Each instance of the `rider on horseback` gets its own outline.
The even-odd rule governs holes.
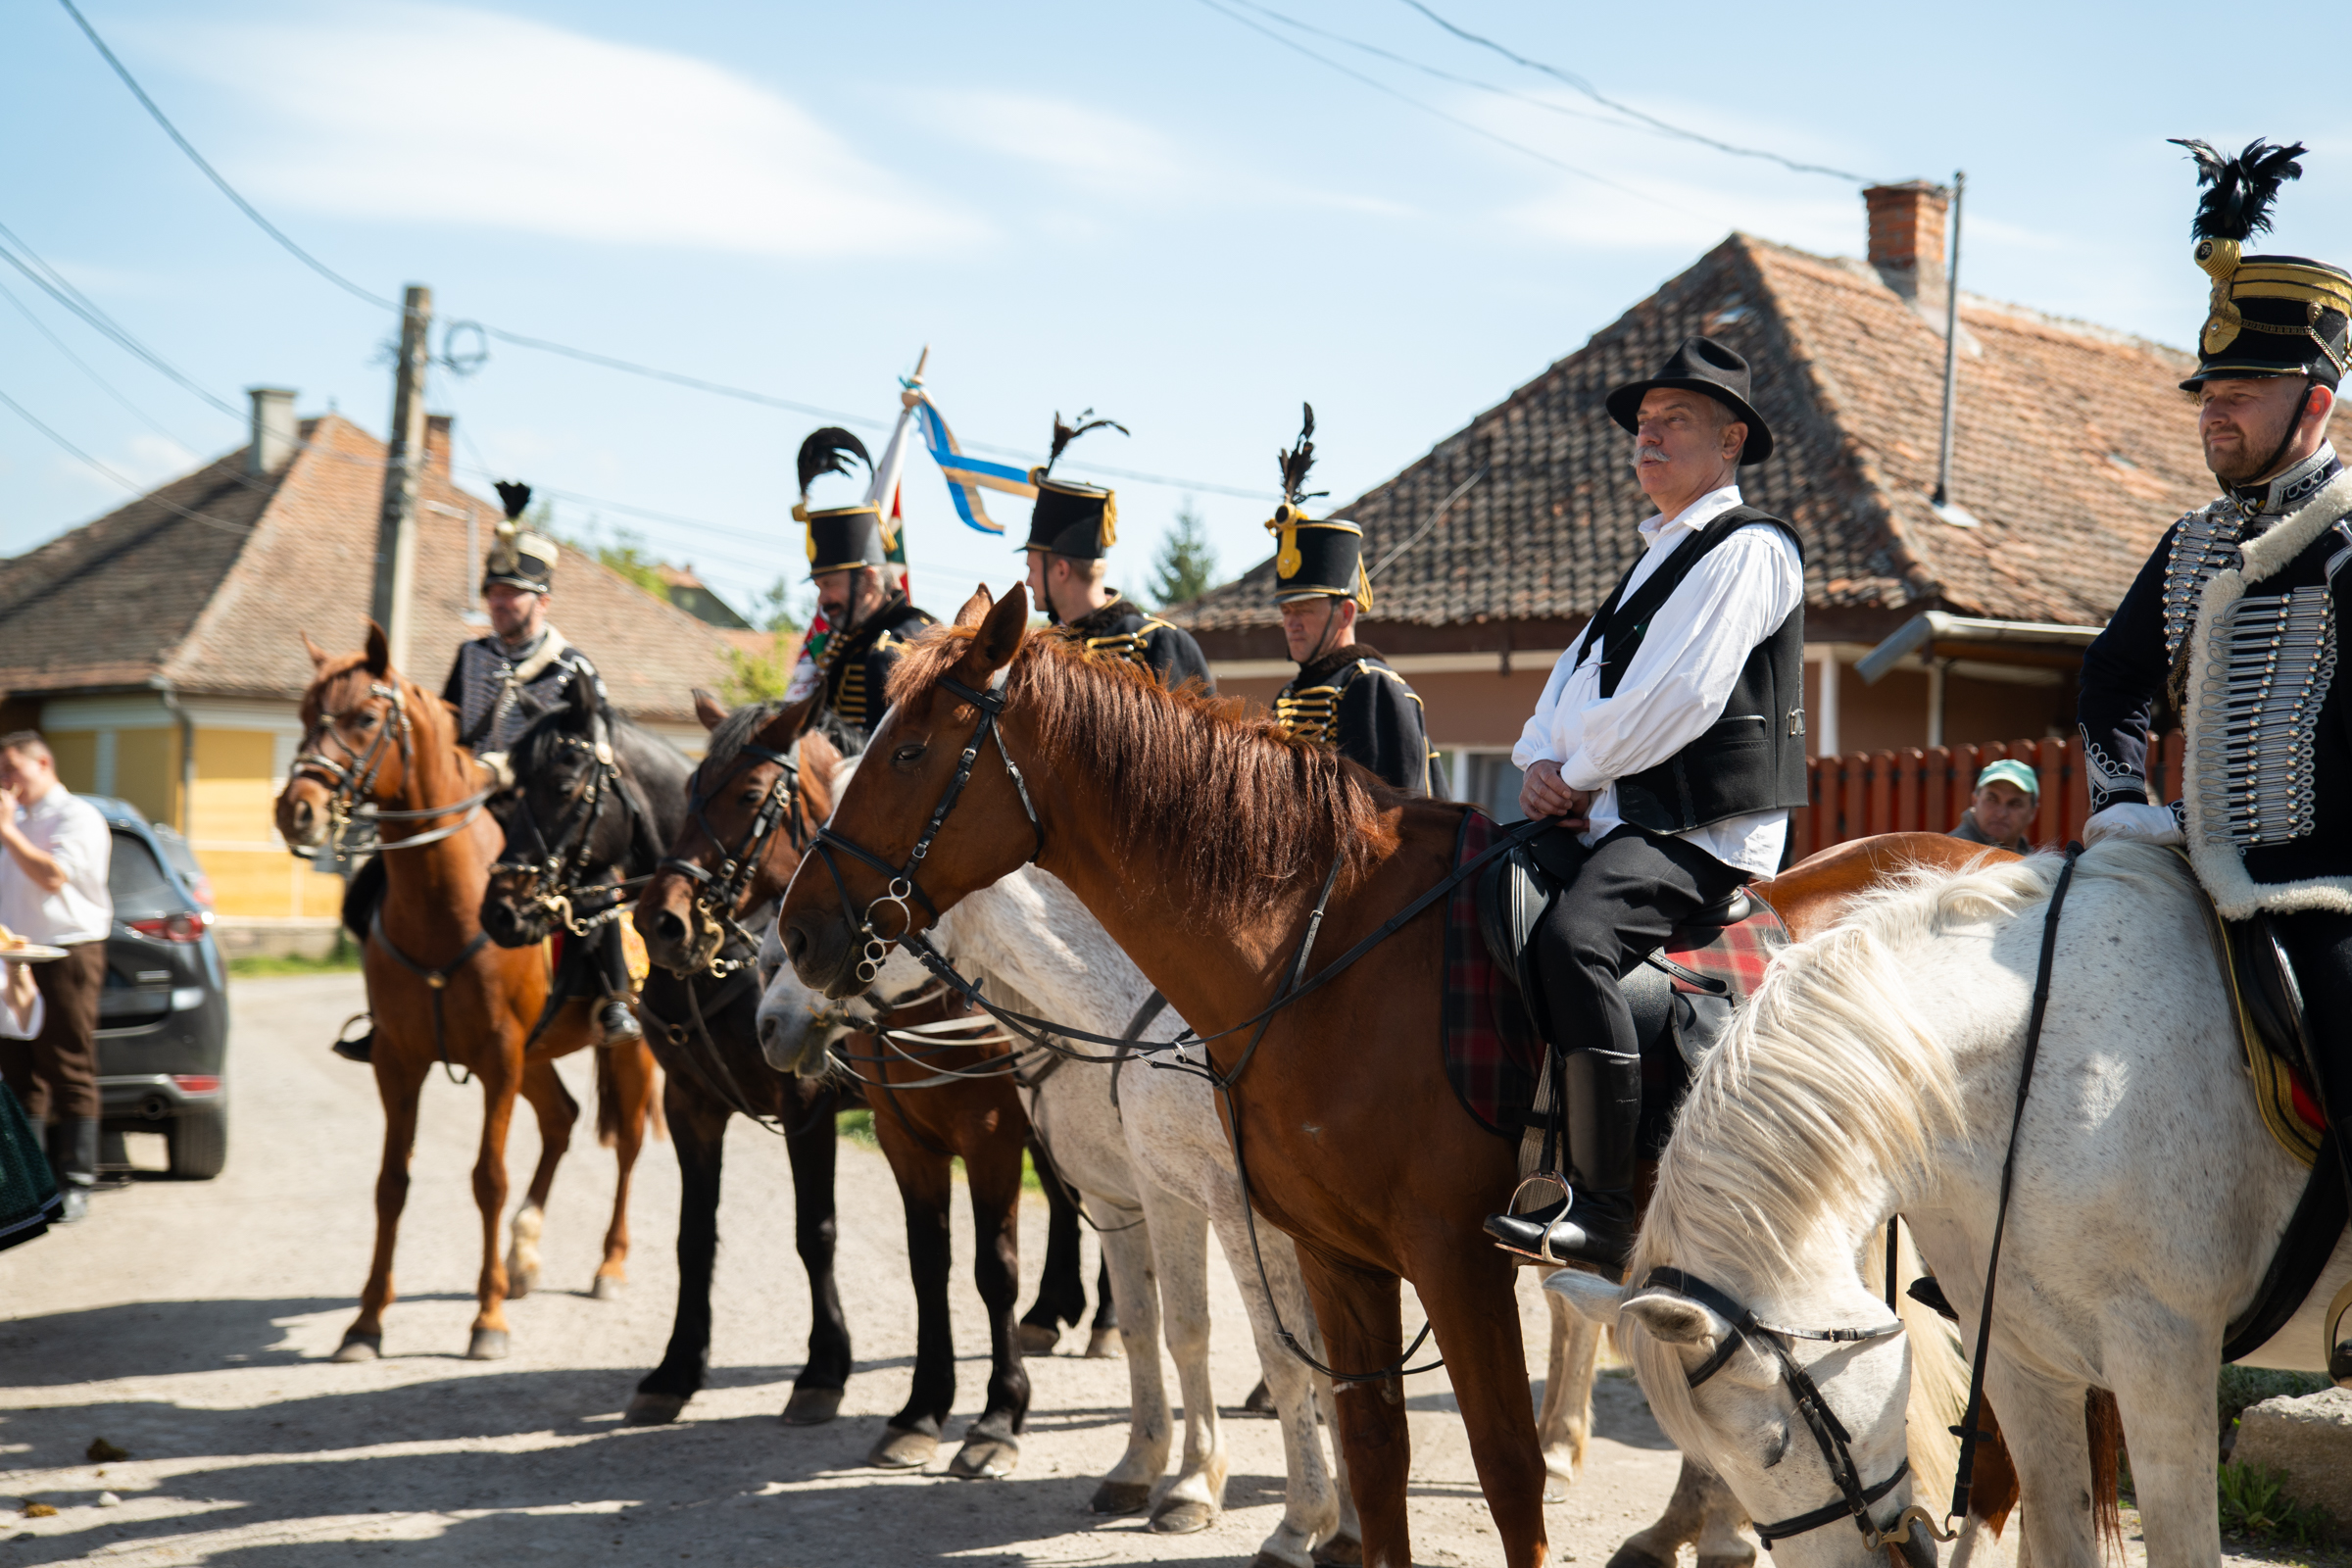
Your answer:
[[[532,718],[564,698],[573,680],[587,680],[603,701],[605,689],[592,663],[547,620],[558,546],[519,523],[532,496],[528,484],[501,481],[496,484],[506,514],[485,564],[481,592],[493,632],[460,646],[445,684],[442,699],[458,713],[458,736],[497,787],[512,784],[505,755]],[[628,1002],[632,989],[619,926],[609,921],[592,940],[593,977],[580,976],[572,963],[566,994],[599,998],[600,1046],[611,1047],[643,1038]],[[343,914],[344,926],[363,942],[383,895],[384,875],[380,856],[365,862],[347,884]],[[373,1027],[360,1037],[338,1041],[332,1049],[340,1055],[362,1062],[371,1059]]]
[[[2268,209],[2304,148],[2255,143],[2228,161],[2201,142],[2186,142],[2209,191],[2192,225],[2195,260],[2214,284],[2196,370],[2181,386],[2197,399],[2204,455],[2224,494],[2169,529],[2084,661],[2078,702],[2093,809],[2083,836],[2181,845],[2225,920],[2267,918],[2293,960],[2311,1022],[2315,1088],[2352,1197],[2352,719],[2338,672],[2338,631],[2352,561],[2352,481],[2326,436],[2338,386],[2352,363],[2352,273],[2305,258],[2242,256],[2240,243],[2269,228]],[[2146,775],[2147,739],[2160,694],[2187,730],[2184,799],[2167,807],[2151,802]],[[2330,1373],[2352,1379],[2352,1338],[2333,1347]]]
[[[1116,497],[1111,489],[1051,478],[1052,466],[1074,437],[1105,425],[1126,434],[1125,427],[1107,419],[1089,419],[1090,410],[1081,414],[1074,427],[1055,417],[1048,464],[1030,473],[1037,495],[1027,541],[1028,588],[1051,621],[1090,652],[1127,660],[1156,675],[1170,689],[1195,680],[1202,693],[1214,693],[1214,681],[1204,655],[1189,632],[1145,612],[1106,582],[1106,550],[1115,542]]]
[[[1532,1010],[1554,1050],[1555,1082],[1565,1094],[1566,1155],[1573,1197],[1531,1213],[1491,1215],[1485,1227],[1504,1249],[1530,1256],[1572,1257],[1621,1271],[1638,1226],[1635,1180],[1642,1071],[1637,1030],[1618,980],[1691,916],[1781,863],[1789,808],[1806,801],[1802,699],[1803,586],[1801,546],[1788,523],[1743,504],[1736,472],[1769,456],[1773,436],[1748,400],[1748,363],[1715,340],[1687,337],[1655,377],[1615,388],[1605,400],[1611,417],[1636,436],[1635,476],[1659,513],[1639,525],[1645,549],[1552,672],[1512,758],[1527,772],[1520,803],[1529,816],[1557,822],[1530,848],[1560,887],[1536,932],[1542,994]]]
[[[1372,595],[1362,564],[1363,534],[1358,524],[1338,517],[1310,521],[1303,508],[1305,476],[1312,464],[1312,407],[1307,405],[1298,445],[1281,457],[1285,498],[1266,527],[1278,537],[1275,592],[1289,653],[1300,669],[1275,698],[1275,715],[1299,737],[1330,746],[1401,791],[1415,795],[1437,795],[1436,753],[1428,745],[1421,700],[1376,650],[1355,640],[1357,612],[1371,609]]]
[[[858,436],[847,430],[832,426],[809,434],[801,447],[797,464],[802,495],[792,514],[807,525],[807,550],[829,638],[818,658],[803,661],[785,697],[798,702],[821,683],[823,698],[817,716],[829,714],[858,746],[886,710],[888,677],[911,637],[936,619],[913,605],[897,585],[900,566],[890,559],[882,505],[876,501],[811,511],[808,504],[809,487],[820,474],[850,472],[846,460],[853,455],[871,469],[871,460]]]

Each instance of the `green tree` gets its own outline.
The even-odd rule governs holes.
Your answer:
[[[779,576],[767,589],[755,596],[746,610],[746,616],[755,626],[771,631],[799,631],[807,623],[809,608],[806,586],[786,576]]]
[[[772,628],[766,647],[757,653],[733,646],[727,650],[730,668],[718,694],[729,708],[779,699],[785,694],[798,659],[801,641],[795,628]]]
[[[1216,570],[1215,554],[1207,540],[1203,522],[1192,498],[1187,497],[1177,511],[1173,526],[1163,540],[1153,564],[1152,591],[1157,608],[1164,608],[1198,599],[1213,582]]]
[[[644,537],[625,527],[612,527],[609,539],[599,539],[599,523],[592,516],[588,531],[580,546],[605,565],[657,599],[667,601],[670,595],[660,571],[661,563],[646,550]]]

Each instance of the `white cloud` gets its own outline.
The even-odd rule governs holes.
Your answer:
[[[535,22],[416,0],[295,12],[270,26],[165,24],[139,34],[180,68],[236,90],[270,130],[222,161],[227,172],[266,205],[386,219],[467,223],[584,239],[798,257],[878,253],[975,235],[977,220],[909,187],[855,154],[842,139],[794,103],[723,68],[666,51],[614,43]]]
[[[972,90],[925,95],[939,122],[969,143],[1002,155],[1053,169],[1089,180],[1129,189],[1185,183],[1196,177],[1169,137],[1135,122],[1072,102],[1024,94]]]

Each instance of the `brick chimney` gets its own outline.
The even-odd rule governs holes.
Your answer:
[[[1899,184],[1872,186],[1863,192],[1868,214],[1868,261],[1891,289],[1913,303],[1941,307],[1946,279],[1946,226],[1950,189],[1922,179]]]
[[[454,416],[428,414],[426,417],[425,449],[426,453],[426,471],[447,480],[451,475],[451,450]]]
[[[245,465],[246,473],[257,476],[277,471],[292,458],[299,444],[298,426],[294,413],[295,392],[291,389],[256,386],[248,389],[251,404],[250,436]]]

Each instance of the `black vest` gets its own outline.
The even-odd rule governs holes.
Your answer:
[[[1804,611],[1801,602],[1783,623],[1751,651],[1719,720],[1676,755],[1642,771],[1616,780],[1620,816],[1629,823],[1658,833],[1680,833],[1737,816],[1806,806],[1808,799],[1802,698]],[[1742,505],[1724,514],[1688,539],[1629,597],[1623,578],[1597,612],[1578,644],[1577,661],[1581,665],[1596,634],[1601,638],[1600,694],[1613,697],[1655,613],[1702,558],[1742,526],[1761,523],[1777,527],[1802,552],[1801,541],[1784,520]]]

